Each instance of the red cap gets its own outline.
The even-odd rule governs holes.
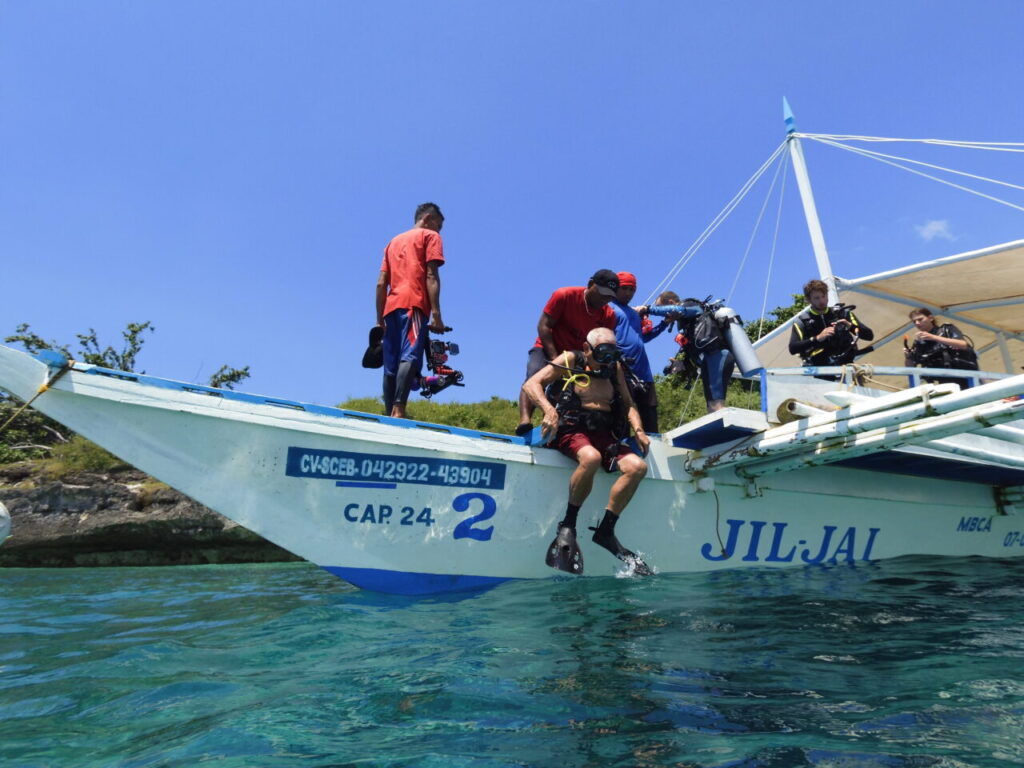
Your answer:
[[[625,286],[636,288],[637,284],[636,278],[632,273],[626,272],[619,272],[617,275],[620,287]]]

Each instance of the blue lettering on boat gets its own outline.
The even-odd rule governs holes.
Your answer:
[[[501,463],[453,459],[387,455],[293,447],[288,448],[285,474],[291,477],[325,479],[344,481],[343,485],[353,485],[357,483],[386,483],[427,485],[498,490],[504,489],[506,466]]]
[[[343,515],[347,521],[354,523],[381,524],[390,524],[395,510],[390,504],[356,503],[349,503],[343,507]],[[429,526],[434,524],[434,520],[430,507],[417,508],[407,505],[400,508],[398,522],[402,525],[410,525],[421,524]]]
[[[769,522],[729,519],[725,521],[729,527],[724,551],[717,551],[712,543],[703,544],[700,551],[704,559],[717,562],[729,559],[745,544],[744,562],[793,562],[800,546],[799,557],[801,561],[810,564],[864,561],[869,561],[880,528],[868,528],[866,532],[854,525],[843,529],[833,525],[822,525],[820,540],[813,545],[803,538],[795,544],[786,541],[786,530],[789,524],[784,522],[771,523],[771,537],[761,536]]]
[[[960,522],[957,528],[957,532],[991,532],[992,517],[974,517],[961,517]]]
[[[491,519],[495,514],[497,507],[495,500],[490,495],[479,493],[467,493],[459,496],[453,502],[453,507],[456,511],[463,512],[470,511],[472,501],[481,501],[482,508],[480,512],[465,519],[456,526],[453,532],[453,538],[458,539],[466,538],[481,541],[490,541],[494,530],[493,525],[482,528],[473,527],[475,523]]]
[[[421,525],[434,526],[435,520],[431,507],[415,507],[411,505],[404,505],[397,509],[390,504],[381,504],[354,502],[345,505],[342,509],[342,513],[347,522],[363,524],[387,525],[392,523],[392,515],[397,511],[397,522],[403,526]],[[497,504],[494,498],[484,493],[474,492],[459,495],[452,501],[452,509],[457,512],[470,512],[473,502],[480,502],[481,508],[479,512],[464,518],[455,525],[452,535],[453,539],[470,539],[478,541],[490,541],[494,531],[493,525],[481,528],[475,527],[475,524],[493,518],[497,510]]]

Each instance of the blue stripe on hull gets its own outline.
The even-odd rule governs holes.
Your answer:
[[[328,572],[360,588],[379,592],[406,595],[420,595],[488,589],[513,579],[500,577],[436,574],[396,571],[377,569],[322,566]]]

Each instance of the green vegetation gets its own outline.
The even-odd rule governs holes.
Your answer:
[[[250,376],[250,367],[248,366],[238,369],[223,365],[210,378],[208,384],[209,387],[233,390],[234,386]]]
[[[125,343],[120,351],[110,346],[101,349],[95,330],[90,328],[88,334],[76,334],[79,344],[79,353],[72,353],[69,347],[52,340],[46,341],[36,334],[27,323],[19,324],[12,335],[5,337],[4,343],[19,343],[30,353],[51,349],[59,352],[67,358],[90,364],[121,371],[136,372],[136,360],[145,342],[144,333],[156,331],[149,320],[142,323],[128,323],[122,334]],[[234,385],[249,377],[249,365],[239,369],[224,365],[210,377],[208,386],[229,389],[233,389]]]
[[[418,399],[410,399],[407,410],[408,417],[414,420],[503,434],[511,434],[518,423],[518,403],[509,400],[491,396],[490,400],[473,403],[464,403],[452,402],[442,403]],[[338,406],[343,409],[378,414],[383,413],[383,404],[379,398],[366,397],[349,399]]]
[[[501,434],[511,434],[518,423],[518,404],[514,401],[493,397],[486,401],[471,403],[441,403],[411,398],[408,404],[407,413],[410,419]],[[658,376],[656,380],[659,402],[659,426],[662,432],[706,414],[706,404],[699,380],[691,389],[684,388],[677,379]],[[727,393],[728,406],[755,409],[759,407],[759,393],[756,383],[752,390],[745,382],[733,381]],[[373,414],[383,413],[383,404],[379,398],[364,397],[350,399],[340,404],[339,408]],[[540,411],[534,415],[534,424],[540,423]]]
[[[744,328],[750,339],[755,341],[767,335],[776,328],[808,306],[806,298],[801,294],[791,294],[794,303],[787,307],[778,307],[769,312],[773,319],[764,318],[746,323]]]
[[[659,430],[664,432],[705,415],[707,411],[702,385],[698,378],[690,389],[685,388],[675,377],[656,376],[656,386],[659,404],[658,411]],[[726,393],[726,406],[731,407],[756,410],[760,408],[760,397],[759,386],[757,382],[750,383],[734,378],[730,383]]]
[[[135,360],[145,342],[143,335],[146,331],[155,331],[150,321],[142,323],[129,323],[122,333],[125,343],[120,352],[109,346],[101,350],[95,329],[89,329],[88,334],[75,334],[79,341],[80,352],[76,355],[71,353],[69,347],[53,341],[45,341],[30,329],[29,324],[25,323],[18,325],[14,334],[5,338],[5,343],[21,343],[28,352],[33,353],[47,349],[53,349],[68,357],[86,363],[119,370],[131,372],[135,371]]]
[[[29,408],[12,421],[0,436],[0,464],[39,458],[49,455],[53,446],[67,442],[71,433],[60,424]],[[0,425],[6,424],[22,404],[7,393],[0,391]]]
[[[44,472],[48,475],[57,478],[65,477],[69,474],[82,471],[97,472],[104,472],[127,466],[123,462],[99,446],[79,435],[75,435],[67,442],[53,447],[51,456],[43,465]]]

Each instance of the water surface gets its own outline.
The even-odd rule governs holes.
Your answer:
[[[122,569],[0,570],[0,766],[559,766],[887,766],[1004,766],[1024,763],[1024,561],[911,557],[872,565],[661,576],[648,579],[594,578],[512,583],[462,598],[403,598],[358,591],[305,564]]]

